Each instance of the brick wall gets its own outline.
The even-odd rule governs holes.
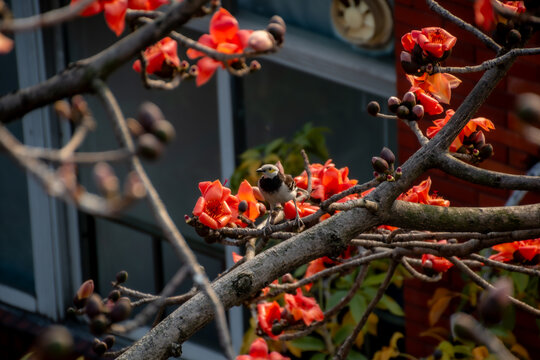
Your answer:
[[[475,116],[485,116],[494,122],[496,130],[486,134],[486,141],[494,146],[494,156],[480,165],[480,167],[515,174],[523,174],[533,165],[540,160],[540,148],[524,140],[518,132],[518,121],[512,112],[515,95],[524,92],[535,92],[540,95],[540,56],[531,56],[518,60],[508,75],[497,87]],[[396,63],[398,77],[397,92],[399,97],[409,89],[410,85],[403,75],[399,61],[399,55],[402,49],[400,43],[401,36],[411,30],[431,26],[442,26],[459,39],[450,58],[445,63],[450,66],[474,65],[492,57],[493,53],[487,49],[472,35],[430,11],[425,2],[421,0],[395,0],[394,17],[395,15]],[[446,274],[441,282],[434,284],[427,284],[414,280],[408,281],[405,285],[404,290],[406,321],[406,342],[407,352],[416,356],[425,356],[431,354],[438,341],[418,335],[429,328],[427,317],[427,302],[437,287],[451,287],[459,291],[461,285],[460,274],[452,269]],[[467,183],[438,171],[431,171],[427,174],[434,180],[432,188],[445,198],[450,200],[453,206],[503,206],[511,192],[504,190],[492,189]],[[538,328],[531,317],[518,312],[518,324],[515,333],[519,342],[524,343],[532,356],[540,350]],[[416,138],[404,124],[399,123],[398,128],[399,157],[401,164],[415,151],[419,148]],[[451,108],[456,109],[481,76],[480,72],[457,76],[462,80],[462,84],[452,92]],[[473,21],[472,0],[440,0],[439,3],[458,16],[469,22]],[[531,203],[540,202],[540,195],[529,193],[521,203]],[[432,124],[430,120],[444,117],[438,116],[421,121],[419,125],[424,130]],[[438,326],[448,326],[448,316],[443,316]],[[537,36],[531,41],[535,44],[540,44]]]

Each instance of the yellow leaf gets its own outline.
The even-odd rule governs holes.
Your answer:
[[[377,325],[379,320],[377,315],[373,313],[371,313],[368,317],[366,327],[368,333],[372,335],[377,336]]]
[[[527,351],[522,345],[518,344],[514,344],[511,348],[510,351],[515,354],[519,356],[522,359],[527,360],[531,360]]]
[[[489,355],[489,353],[488,349],[484,346],[478,346],[472,350],[472,353],[474,360],[482,360],[486,359]]]
[[[444,288],[437,288],[431,299],[427,301],[428,306],[431,306],[441,298],[451,296],[456,293],[454,293],[448,289]]]
[[[302,353],[301,349],[293,345],[292,344],[290,341],[286,341],[285,344],[287,348],[295,357],[300,358],[301,358],[302,354]]]
[[[404,337],[404,335],[403,334],[399,332],[395,332],[392,336],[391,340],[390,341],[390,346],[395,349],[397,350],[398,349],[397,342],[400,339]]]
[[[343,318],[341,322],[342,325],[351,325],[355,326],[356,324],[352,315],[351,311],[348,311]],[[369,317],[368,320],[369,322]]]
[[[360,331],[355,340],[355,343],[356,347],[360,349],[362,346],[364,342],[364,339],[365,333],[362,329],[362,331]]]
[[[434,338],[442,342],[446,340],[449,336],[449,332],[446,328],[442,327],[433,327],[429,329],[420,333],[419,335],[421,336],[430,337]]]
[[[453,297],[454,296],[444,296],[446,297],[441,297],[439,298],[431,305],[428,316],[430,326],[433,326],[439,320],[441,316],[448,307]]]

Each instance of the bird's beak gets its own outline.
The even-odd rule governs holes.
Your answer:
[[[261,173],[265,171],[261,168],[259,168],[255,171],[259,173]]]

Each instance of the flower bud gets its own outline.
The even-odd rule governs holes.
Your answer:
[[[147,133],[140,136],[137,140],[137,154],[145,158],[150,160],[154,160],[160,157],[164,149],[162,142],[157,139],[153,134]]]
[[[403,173],[402,172],[402,168],[400,167],[398,167],[395,172],[394,175],[397,181],[400,177],[401,177]]]
[[[241,200],[238,206],[238,211],[241,213],[243,213],[248,210],[248,204],[246,200]]]
[[[190,65],[188,61],[184,60],[182,60],[180,64],[179,70],[181,71],[185,71],[188,70],[188,69]]]
[[[285,283],[294,283],[295,281],[295,280],[291,273],[287,273],[282,276],[282,282]]]
[[[113,168],[108,164],[104,162],[98,162],[94,167],[93,176],[94,174],[94,180],[99,190],[104,196],[108,198],[112,197],[118,193],[119,185],[119,181],[114,172]]]
[[[374,171],[373,173],[373,177],[376,178],[378,178],[380,174],[378,172]]]
[[[92,279],[85,281],[79,288],[76,294],[76,298],[80,300],[89,298],[93,293],[94,291],[94,283]]]
[[[254,60],[250,62],[249,68],[251,72],[259,71],[261,68],[261,64],[256,60]]]
[[[386,181],[390,182],[394,182],[395,180],[394,176],[390,174],[387,174],[386,177]]]
[[[375,101],[372,101],[368,103],[367,107],[367,111],[370,115],[375,116],[380,112],[380,107],[379,103]]]
[[[273,15],[269,21],[270,24],[275,23],[280,25],[285,28],[286,28],[286,24],[282,17],[278,15]]]
[[[472,154],[474,156],[478,156],[480,152],[478,149],[473,149]]]
[[[388,148],[387,147],[383,147],[382,151],[381,149],[380,157],[385,160],[386,160],[387,163],[391,165],[391,164],[395,163],[396,158],[395,157],[394,153]]]
[[[264,216],[267,210],[265,205],[261,203],[257,203],[259,204],[257,205],[259,210],[260,216]]]
[[[71,119],[72,114],[71,113],[71,108],[68,102],[64,100],[59,100],[54,103],[54,109],[58,116],[59,116],[65,119]]]
[[[414,93],[409,91],[404,94],[402,100],[402,105],[404,105],[412,109],[413,106],[416,105],[416,97]]]
[[[72,109],[71,113],[72,115],[71,119],[75,122],[77,123],[85,116],[90,114],[87,103],[81,95],[76,95],[72,97]]]
[[[107,349],[111,349],[114,345],[115,341],[115,336],[111,335],[109,335],[105,337],[103,341],[107,346]]]
[[[108,349],[108,348],[106,343],[96,338],[93,343],[92,348],[95,354],[99,356],[102,356]]]
[[[266,30],[271,36],[274,41],[275,39],[275,43],[279,46],[283,43],[285,34],[286,32],[286,27],[280,24],[276,23],[271,23],[267,26]]]
[[[401,100],[398,98],[394,96],[392,96],[388,98],[388,106],[389,110],[395,113],[400,105],[401,105]]]
[[[387,161],[380,157],[375,157],[372,157],[372,166],[375,171],[379,173],[384,173],[388,171],[389,169],[389,165]]]
[[[146,190],[142,182],[136,172],[132,171],[127,175],[124,186],[124,197],[131,199],[139,199],[143,198],[146,194]]]
[[[125,297],[120,297],[110,312],[109,317],[112,322],[118,322],[122,321],[126,319],[130,316],[132,308],[131,302],[130,302],[129,298]]]
[[[197,77],[199,73],[199,69],[198,69],[197,65],[192,65],[189,69],[189,71],[188,72],[191,77]]]
[[[102,314],[100,314],[92,319],[90,323],[90,330],[94,335],[98,335],[98,336],[104,333],[107,329],[109,325],[109,320]]]
[[[128,278],[128,272],[124,270],[122,270],[116,274],[116,280],[117,284],[120,284],[126,282]]]
[[[169,121],[165,120],[159,120],[153,124],[151,131],[158,139],[164,143],[168,143],[175,139],[176,134],[175,130],[173,126]]]
[[[513,29],[509,31],[506,37],[507,44],[510,45],[515,45],[521,42],[522,37],[520,32],[517,29]]]
[[[420,64],[419,64],[413,59],[411,54],[409,52],[403,51],[402,51],[400,55],[400,59],[401,65],[405,73],[413,75],[419,75],[422,71],[420,68]]]
[[[103,302],[101,298],[98,294],[93,294],[87,301],[85,308],[85,312],[86,314],[89,318],[93,318],[97,316],[102,313],[104,309],[103,306]]]
[[[279,322],[275,322],[272,326],[271,330],[272,334],[277,336],[278,335],[282,333],[284,328],[282,324]]]
[[[414,116],[415,116],[416,120],[421,120],[424,116],[424,109],[423,105],[419,104],[417,104],[413,106],[411,111]]]
[[[501,278],[494,283],[494,287],[484,291],[480,297],[479,306],[479,314],[482,321],[485,325],[492,326],[500,322],[502,319],[505,308],[510,304],[509,296],[511,296],[513,292],[513,282],[508,278]]]
[[[114,302],[115,302],[119,299],[121,295],[120,291],[115,289],[116,290],[113,290],[109,293],[108,298],[109,299]]]
[[[133,137],[138,137],[145,133],[146,131],[140,123],[136,119],[132,118],[127,118],[126,121],[128,129],[130,133]]]
[[[486,159],[492,156],[493,154],[493,146],[490,144],[485,144],[484,146],[479,149],[479,153],[478,156],[483,159]]]
[[[138,120],[143,127],[148,131],[150,131],[155,123],[159,120],[163,120],[164,116],[162,112],[159,107],[155,104],[151,102],[143,102],[139,108],[138,116]]]
[[[397,109],[396,113],[398,118],[403,119],[407,119],[410,113],[410,111],[408,107],[404,105],[400,105]]]
[[[258,52],[265,52],[270,50],[274,48],[275,44],[273,35],[271,35],[268,31],[264,30],[256,30],[249,36],[248,41],[248,46],[254,50]],[[273,24],[272,25],[278,26],[280,25]]]
[[[480,148],[484,146],[485,144],[485,136],[483,132],[482,131],[478,131],[474,133],[473,142],[474,147],[476,148]]]

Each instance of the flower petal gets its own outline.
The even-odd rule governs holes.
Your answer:
[[[125,25],[125,16],[128,6],[128,0],[111,0],[113,1],[105,2],[104,5],[105,19],[110,29],[118,36],[124,31]]]

